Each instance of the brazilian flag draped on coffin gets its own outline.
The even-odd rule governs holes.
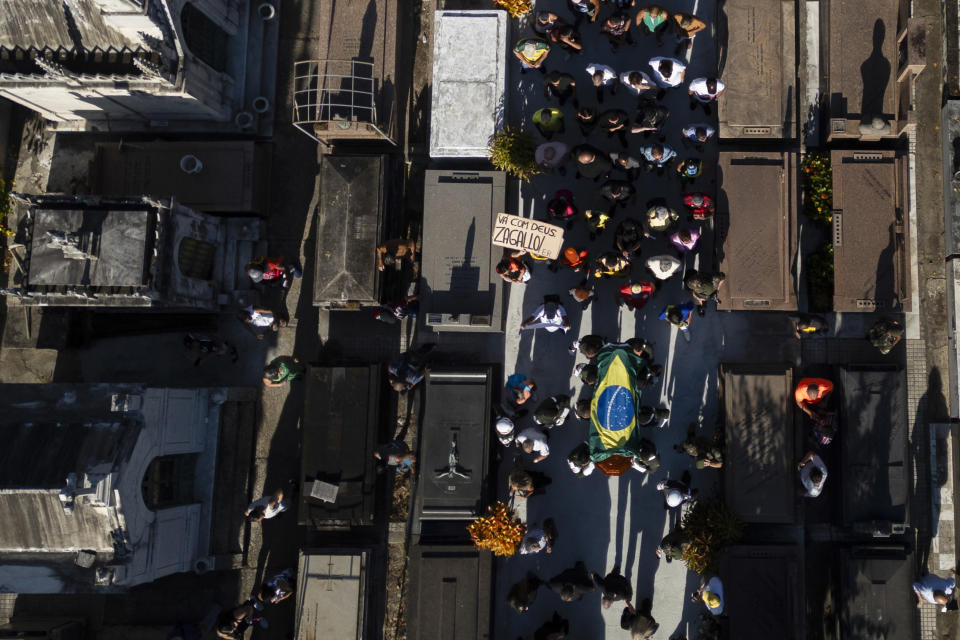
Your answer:
[[[639,357],[624,345],[606,345],[597,355],[598,380],[596,390],[591,403],[591,421],[589,435],[590,458],[595,462],[600,462],[612,456],[635,457],[638,453],[640,436],[637,431],[637,413],[640,406],[641,394],[636,385],[638,378],[645,373],[647,365],[644,359]]]

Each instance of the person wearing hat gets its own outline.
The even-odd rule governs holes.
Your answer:
[[[575,246],[568,246],[563,251],[559,259],[559,264],[569,268],[575,272],[580,272],[587,264],[589,254],[586,248]]]
[[[603,608],[607,609],[615,602],[621,600],[628,602],[632,599],[633,595],[632,586],[627,578],[622,575],[620,570],[620,566],[616,565],[605,577],[601,577],[597,572],[591,572],[591,576],[596,585],[600,588],[602,593],[601,602]]]
[[[513,50],[515,57],[521,62],[521,73],[531,69],[536,69],[545,74],[546,70],[543,65],[550,51],[550,47],[546,40],[538,38],[525,38],[518,41]]]
[[[723,593],[723,586],[719,577],[715,576],[708,579],[704,577],[699,588],[694,593],[691,599],[693,601],[702,600],[712,615],[719,615],[723,613],[724,606]]]
[[[566,311],[562,304],[558,304],[556,296],[546,296],[543,303],[534,312],[534,313],[523,321],[520,326],[519,331],[530,329],[544,328],[548,333],[554,333],[561,330],[565,333],[571,329]]]
[[[533,416],[535,422],[539,425],[549,429],[563,425],[570,411],[570,397],[565,395],[556,395],[545,399],[536,409]]]
[[[515,425],[511,419],[507,417],[500,417],[496,422],[495,427],[497,434],[497,438],[502,445],[507,446],[513,444],[515,437]]]
[[[571,471],[576,477],[586,477],[592,474],[595,468],[595,464],[590,458],[589,447],[586,442],[581,442],[567,455],[567,463]]]
[[[664,509],[667,510],[680,507],[683,503],[692,501],[696,491],[690,489],[688,482],[673,480],[661,480],[657,485],[657,490],[662,492],[664,496]],[[689,477],[689,472],[685,472],[685,476]]]
[[[618,303],[625,305],[630,309],[634,311],[641,310],[650,297],[656,290],[655,285],[651,282],[639,281],[637,282],[629,282],[621,287],[618,292]]]

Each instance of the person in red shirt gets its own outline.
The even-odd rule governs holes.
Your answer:
[[[813,420],[819,421],[829,414],[826,408],[826,401],[834,389],[833,383],[829,380],[818,378],[803,378],[798,384],[794,392],[795,402],[800,409]]]
[[[284,256],[274,257],[261,256],[253,259],[246,264],[245,271],[254,284],[278,284],[287,289],[290,284],[290,276],[300,277],[300,270],[294,265],[284,265]]]
[[[618,301],[635,311],[641,309],[646,303],[655,290],[654,284],[650,282],[640,281],[635,283],[629,282],[620,288],[618,294]]]
[[[556,191],[553,199],[548,202],[547,207],[547,213],[548,217],[559,222],[567,223],[567,228],[571,227],[573,222],[578,214],[578,210],[574,202],[574,197],[571,191],[566,189],[561,189]]]
[[[705,194],[700,192],[695,192],[684,195],[683,201],[688,210],[692,220],[711,220],[715,212],[715,207],[712,198]]]
[[[588,251],[582,247],[574,246],[569,246],[564,249],[557,262],[551,265],[551,270],[556,272],[557,266],[562,265],[569,268],[575,272],[579,272],[587,265],[588,257]]]

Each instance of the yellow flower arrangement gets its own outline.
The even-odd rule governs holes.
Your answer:
[[[534,0],[493,0],[494,5],[507,11],[512,17],[517,18],[521,17],[529,13],[533,8]]]
[[[481,516],[466,527],[476,548],[488,550],[499,556],[511,556],[516,554],[526,532],[526,525],[516,519],[507,505],[502,502],[498,502],[488,508],[486,516]]]

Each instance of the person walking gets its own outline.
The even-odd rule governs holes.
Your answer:
[[[632,311],[637,311],[643,308],[656,289],[653,283],[644,281],[631,282],[622,285],[618,292],[618,303],[626,306]]]
[[[646,138],[653,134],[661,134],[663,126],[670,114],[669,110],[666,106],[659,104],[652,100],[646,97],[641,97],[638,103],[638,108],[632,125],[629,132],[633,134],[640,133]],[[659,140],[663,141],[663,135]]]
[[[581,478],[586,477],[592,474],[595,468],[595,464],[590,458],[589,447],[586,442],[581,442],[567,455],[567,462],[568,466],[573,474],[577,477]]]
[[[804,491],[805,497],[816,498],[821,494],[827,478],[827,468],[822,458],[810,450],[801,460],[797,466]]]
[[[596,585],[601,591],[601,604],[604,609],[610,608],[613,603],[617,601],[621,601],[630,602],[633,596],[633,591],[632,586],[627,578],[623,576],[619,565],[615,565],[612,569],[606,576],[602,577],[597,572],[591,572],[591,577]]]
[[[521,62],[521,73],[525,72],[531,69],[536,69],[542,73],[546,73],[546,69],[543,65],[550,52],[550,47],[547,41],[540,38],[523,38],[516,43],[513,50],[514,55]]]
[[[689,86],[688,93],[691,99],[690,106],[691,111],[695,110],[698,106],[702,106],[706,115],[710,115],[711,111],[711,103],[715,102],[725,89],[724,83],[715,77],[698,77],[691,81]]]
[[[549,456],[550,450],[546,433],[538,427],[531,426],[526,428],[517,435],[516,442],[517,446],[525,453],[534,455],[532,462],[536,464],[541,462]]]
[[[645,170],[649,171],[656,168],[658,175],[662,175],[664,169],[677,155],[675,150],[667,144],[657,143],[659,144],[640,146],[640,152],[642,159],[646,161]]]
[[[654,80],[660,88],[656,98],[662,99],[665,94],[666,89],[678,87],[683,84],[686,69],[686,65],[678,59],[658,56],[650,59],[649,64],[652,70],[652,76]]]
[[[692,269],[687,271],[683,279],[684,287],[692,296],[697,306],[697,312],[702,317],[705,313],[704,306],[712,298],[717,304],[721,303],[718,297],[719,288],[725,281],[725,274],[722,272],[710,273],[712,272],[701,272]]]
[[[689,301],[680,305],[667,305],[659,316],[659,319],[667,321],[668,323],[677,328],[677,329],[689,343],[690,339],[689,327],[695,305]]]
[[[682,229],[674,233],[669,236],[670,241],[677,251],[678,257],[683,257],[684,253],[693,252],[696,247],[701,234],[697,229]]]
[[[567,0],[568,9],[575,15],[575,26],[579,26],[583,18],[587,17],[591,23],[595,22],[599,13],[599,0]]]
[[[794,392],[795,403],[808,417],[816,423],[829,421],[830,412],[827,408],[827,403],[835,385],[829,380],[821,378],[803,378],[798,383]]]
[[[569,332],[570,326],[565,308],[558,302],[559,298],[553,295],[544,297],[543,303],[536,308],[532,315],[523,320],[518,331],[530,329],[535,330],[541,328],[552,334],[558,331]]]
[[[677,45],[675,49],[675,55],[679,55],[685,50],[690,48],[697,33],[706,28],[706,23],[693,15],[688,13],[678,12],[671,16]]]
[[[574,202],[574,197],[572,192],[567,189],[560,189],[555,192],[554,196],[547,204],[546,210],[548,218],[561,224],[565,224],[568,229],[571,228],[578,215],[578,210]]]
[[[631,19],[630,15],[624,11],[618,11],[608,16],[601,27],[601,33],[607,38],[613,53],[617,53],[623,42],[633,45],[634,41],[630,33]]]
[[[643,97],[650,92],[656,90],[657,86],[647,73],[639,70],[621,71],[619,79],[621,85],[638,97],[638,106],[642,103]]]
[[[407,444],[402,440],[396,438],[380,446],[374,451],[373,455],[377,460],[388,467],[393,467],[397,472],[401,472],[411,470],[413,465],[416,461],[416,457]]]
[[[608,155],[599,149],[587,144],[581,144],[574,148],[571,152],[576,164],[576,179],[581,177],[597,181],[607,178],[613,167]]]
[[[543,582],[540,578],[531,572],[528,572],[525,578],[511,586],[506,597],[508,605],[518,613],[526,612],[532,605],[536,598],[536,594]]]
[[[602,278],[625,277],[629,276],[631,268],[631,261],[612,251],[601,254],[595,262],[593,272],[595,278]]]
[[[591,303],[596,297],[595,291],[590,285],[588,280],[586,278],[570,289],[568,293],[578,304],[579,302],[582,311],[588,309]]]
[[[679,218],[678,213],[662,201],[653,201],[648,208],[643,221],[644,233],[647,238],[654,238],[658,234],[664,234],[669,235],[677,225]]]
[[[645,235],[642,225],[632,218],[627,218],[620,223],[615,230],[614,243],[614,247],[624,258],[631,259],[640,255],[640,247]]]
[[[283,256],[275,257],[259,256],[246,263],[245,268],[245,273],[251,280],[253,284],[278,285],[284,289],[289,289],[291,278],[299,278],[303,275],[297,264],[286,264]]]
[[[579,127],[584,138],[588,137],[595,127],[596,125],[598,113],[596,108],[591,106],[581,106],[577,108],[576,119]]]
[[[651,640],[660,626],[652,616],[650,602],[647,598],[638,611],[630,602],[627,602],[621,617],[620,624],[622,629],[629,631],[631,635],[631,640]]]
[[[548,587],[553,591],[558,594],[563,602],[574,602],[582,599],[583,595],[590,593],[595,590],[594,582],[584,563],[578,560],[573,567],[566,569],[549,580]]]
[[[280,327],[286,326],[286,322],[275,315],[273,311],[265,308],[257,307],[251,305],[239,311],[239,317],[247,330],[259,340],[263,339],[267,331],[277,332]]]
[[[624,172],[628,181],[632,181],[636,180],[637,176],[636,170],[642,166],[639,161],[625,152],[621,151],[619,152],[610,152],[610,158],[614,167]]]
[[[600,114],[598,120],[598,124],[601,130],[606,132],[608,139],[616,135],[622,147],[626,148],[627,144],[626,136],[629,119],[628,114],[624,111],[620,109],[610,109]]]
[[[635,18],[638,29],[645,35],[651,35],[655,36],[657,45],[662,46],[664,34],[669,26],[669,20],[670,14],[662,7],[655,5],[650,5],[640,9]]]
[[[571,343],[568,350],[571,355],[575,354],[578,352],[589,359],[593,359],[599,352],[602,347],[608,343],[606,339],[599,335],[591,334],[583,337]]]
[[[705,221],[713,218],[715,211],[713,199],[708,195],[701,192],[693,192],[683,196],[684,205],[688,211],[688,220],[695,221]]]
[[[691,541],[679,524],[672,531],[662,538],[661,542],[655,552],[658,558],[664,559],[667,563],[671,563],[673,559],[681,558],[685,550],[690,547]]]
[[[611,67],[598,63],[591,63],[586,66],[586,72],[591,78],[593,86],[596,88],[597,104],[603,104],[604,100],[604,89],[609,89],[612,96],[616,94],[618,82],[618,76],[615,70]]]
[[[264,386],[269,387],[279,387],[284,386],[289,382],[300,379],[305,372],[306,368],[295,356],[278,356],[272,360],[269,364],[264,367],[262,379]]]
[[[799,313],[787,317],[791,324],[795,337],[799,339],[827,334],[829,326],[826,320],[822,316],[811,314]]]
[[[599,188],[600,195],[610,202],[609,212],[612,217],[619,206],[623,205],[625,206],[631,202],[636,194],[636,190],[630,182],[621,180],[608,180]]]
[[[535,150],[535,160],[537,164],[546,173],[551,174],[555,172],[561,176],[566,175],[566,169],[563,164],[567,159],[567,155],[569,147],[564,143],[556,141],[541,143]]]
[[[548,100],[552,98],[557,98],[559,102],[560,106],[564,106],[568,98],[572,98],[574,109],[579,107],[576,92],[576,85],[574,77],[569,74],[557,71],[551,71],[545,75],[543,82],[544,98]]]
[[[276,517],[288,509],[290,505],[284,499],[284,493],[283,489],[279,489],[271,495],[262,497],[249,504],[244,513],[248,522],[258,522]]]
[[[569,415],[571,398],[563,394],[559,394],[550,397],[541,402],[541,403],[534,412],[533,419],[536,424],[549,430],[563,425]]]
[[[547,140],[551,140],[555,133],[563,133],[565,129],[563,118],[563,112],[559,109],[551,107],[544,107],[533,113],[532,120],[537,129]]]
[[[665,254],[649,257],[645,263],[646,268],[654,277],[659,282],[666,281],[680,271],[683,263],[675,257]]]
[[[684,127],[681,132],[684,141],[690,143],[698,150],[702,150],[705,143],[716,134],[716,129],[710,125],[705,123],[693,124]]]
[[[676,170],[680,178],[682,183],[692,182],[702,174],[703,168],[703,162],[697,158],[688,158],[679,163]]]
[[[683,504],[694,500],[696,490],[692,490],[689,486],[689,471],[684,471],[685,478],[681,480],[662,480],[657,483],[656,488],[664,495],[664,510],[674,509],[679,507]]]

